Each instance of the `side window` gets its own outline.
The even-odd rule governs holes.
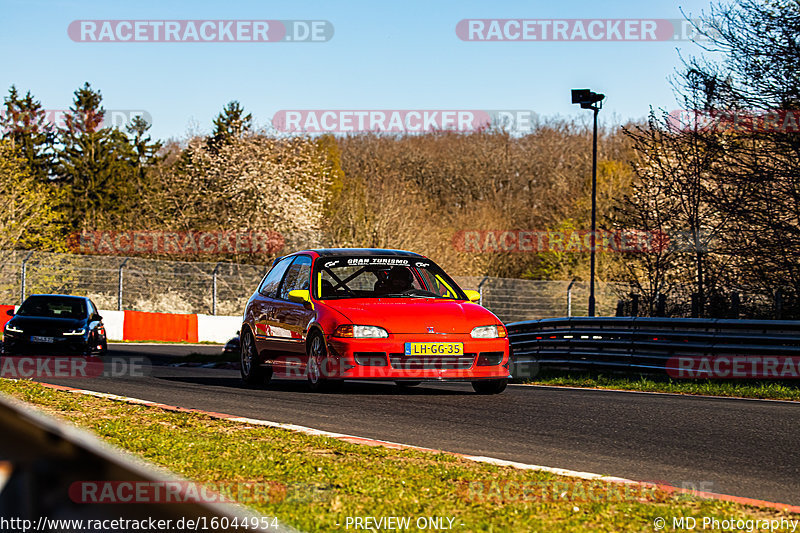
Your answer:
[[[287,257],[278,262],[270,271],[263,281],[258,291],[263,295],[272,298],[276,297],[278,287],[283,276],[287,268],[291,262],[292,257]]]
[[[88,304],[88,313],[89,317],[91,317],[95,315],[93,314],[98,314],[96,307],[91,300],[87,300]]]
[[[426,269],[417,269],[418,274],[422,277],[429,290],[445,298],[450,298],[457,299],[458,297],[454,289],[449,285],[438,275]]]
[[[299,289],[304,290],[309,290],[311,266],[312,262],[311,257],[303,255],[296,257],[292,264],[288,269],[280,290],[280,298],[288,301],[288,295],[290,291]]]

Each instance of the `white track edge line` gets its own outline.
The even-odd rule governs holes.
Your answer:
[[[421,451],[451,454],[471,461],[525,470],[540,471],[562,476],[618,483],[637,484],[642,482],[623,478],[592,473],[505,460],[482,456],[476,456],[436,449],[383,440],[327,431],[300,425],[282,423],[246,417],[226,417],[221,420],[278,428],[314,436],[319,436],[340,439],[355,439]],[[82,389],[70,389],[66,391],[75,393],[102,398],[149,406],[158,406],[166,404],[136,398]],[[199,409],[195,411],[204,412]]]

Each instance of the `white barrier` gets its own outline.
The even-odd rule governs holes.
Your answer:
[[[119,341],[124,339],[124,311],[98,310],[99,314],[103,317],[103,323],[105,327],[107,339]]]
[[[197,314],[197,342],[210,342],[224,344],[229,340],[237,335],[241,327],[242,320],[241,316],[220,316]],[[107,310],[98,310],[106,331],[106,336],[109,341],[116,341],[131,340],[125,338],[125,311]],[[14,306],[15,313],[20,306]],[[195,337],[190,334],[189,338]]]
[[[242,324],[242,318],[238,316],[218,316],[199,314],[197,315],[198,323],[198,341],[225,343],[237,334]]]

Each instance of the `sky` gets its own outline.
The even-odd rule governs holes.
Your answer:
[[[464,41],[455,30],[461,19],[648,19],[678,19],[698,16],[710,8],[709,0],[640,0],[424,1],[386,2],[364,1],[158,1],[114,2],[106,0],[0,0],[2,12],[0,90],[4,95],[13,83],[21,92],[30,90],[46,109],[65,110],[72,104],[73,92],[87,81],[102,92],[105,110],[143,110],[152,121],[152,136],[162,139],[185,137],[188,132],[210,133],[213,119],[228,101],[238,100],[259,126],[268,126],[278,110],[530,110],[544,117],[589,118],[592,114],[570,103],[570,88],[588,88],[607,95],[600,118],[608,125],[645,117],[651,106],[672,110],[679,107],[668,79],[681,67],[681,58],[703,53],[699,45],[690,41]],[[67,32],[72,22],[93,20],[160,21],[187,20],[325,20],[334,28],[332,38],[320,42],[80,42]]]

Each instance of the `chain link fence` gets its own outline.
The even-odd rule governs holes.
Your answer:
[[[455,281],[464,289],[478,290],[482,297],[481,303],[493,312],[504,322],[571,316],[588,316],[589,282],[549,281],[488,277],[454,277]],[[620,292],[628,287],[609,283],[596,282],[596,314],[600,316],[614,316]]]
[[[158,312],[239,315],[255,287],[267,270],[268,266],[231,263],[165,261],[128,257],[65,254],[17,251],[0,252],[0,301],[9,304],[19,303],[25,295],[37,293],[64,293],[90,297],[99,308]]]
[[[0,303],[19,304],[24,296],[36,293],[64,293],[90,297],[99,308],[157,312],[214,314],[235,316],[241,314],[246,301],[270,266],[229,263],[164,261],[129,257],[65,254],[19,251],[0,251]],[[454,277],[462,288],[478,290],[482,295],[482,303],[505,322],[568,316],[568,281],[540,281],[487,277]],[[614,285],[599,283],[597,287],[597,309],[599,315],[613,315],[618,297]],[[589,284],[575,282],[571,288],[571,316],[586,316]]]

